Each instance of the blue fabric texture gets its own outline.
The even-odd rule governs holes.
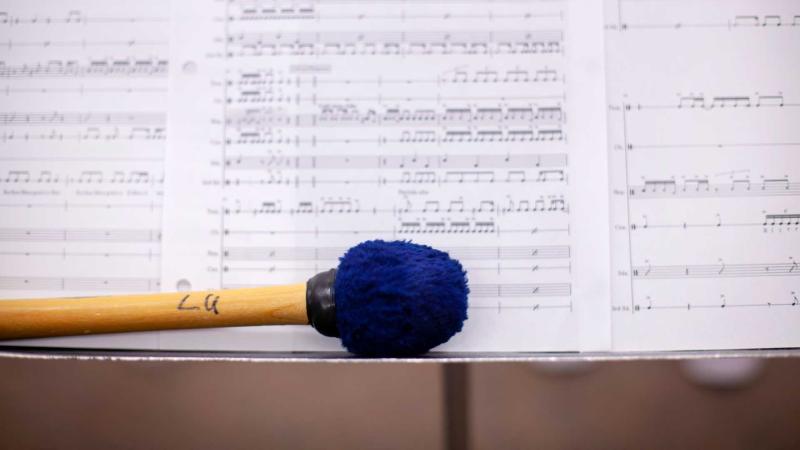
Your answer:
[[[445,342],[462,329],[463,322],[467,319],[467,297],[469,292],[466,275],[460,263],[446,253],[427,246],[404,241],[389,241],[374,240],[364,242],[350,249],[341,257],[334,285],[337,324],[344,347],[350,352],[365,356],[410,356],[422,354],[432,348]]]

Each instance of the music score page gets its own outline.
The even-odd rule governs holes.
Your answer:
[[[327,1],[282,5],[271,2],[174,1],[170,111],[164,241],[164,287],[203,289],[293,283],[335,266],[346,248],[366,239],[407,239],[446,250],[467,268],[471,290],[469,316],[463,331],[437,350],[462,351],[571,351],[609,348],[607,174],[601,7],[577,2],[459,2],[395,1],[363,2]],[[240,350],[339,350],[339,344],[308,327],[255,327],[162,333],[162,348]]]
[[[614,350],[678,350],[795,347],[800,345],[800,266],[800,105],[800,9],[797,2],[784,0],[719,2],[713,1],[669,2],[652,0],[606,2],[607,24],[606,37],[612,203],[612,295]]]

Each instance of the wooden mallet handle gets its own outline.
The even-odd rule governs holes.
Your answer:
[[[154,294],[19,300],[0,300],[0,339],[14,339],[138,331],[236,326],[302,324],[309,324],[306,309],[306,282],[291,285],[211,291],[178,292]]]

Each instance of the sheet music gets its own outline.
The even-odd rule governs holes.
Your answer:
[[[102,293],[152,292],[160,290],[160,215],[163,187],[163,156],[166,120],[165,110],[168,58],[168,12],[159,1],[122,2],[5,0],[0,8],[0,212],[0,298],[92,295]],[[29,341],[35,345],[129,347],[157,347],[156,333]]]
[[[180,0],[173,2],[171,98],[163,277],[165,289],[237,287],[297,282],[337,264],[337,258],[350,246],[367,239],[408,239],[447,250],[467,267],[471,288],[469,316],[464,331],[440,349],[501,351],[607,349],[609,344],[607,182],[606,166],[601,5],[562,1],[379,1],[319,0],[304,2]],[[307,327],[255,327],[163,333],[163,349],[338,350],[340,345]]]
[[[617,350],[652,350],[793,347],[800,345],[800,301],[800,152],[800,5],[794,1],[691,1],[618,0],[606,2],[607,23],[609,127],[612,192],[613,347]]]

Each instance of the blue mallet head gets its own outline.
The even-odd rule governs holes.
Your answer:
[[[467,296],[469,291],[465,272],[459,262],[449,257],[446,253],[427,246],[408,242],[375,240],[361,243],[350,249],[340,259],[340,267],[317,275],[308,281],[307,298],[307,310],[310,324],[323,334],[329,336],[339,336],[349,352],[364,356],[412,356],[421,354],[445,342],[462,329],[463,322],[467,317]]]

